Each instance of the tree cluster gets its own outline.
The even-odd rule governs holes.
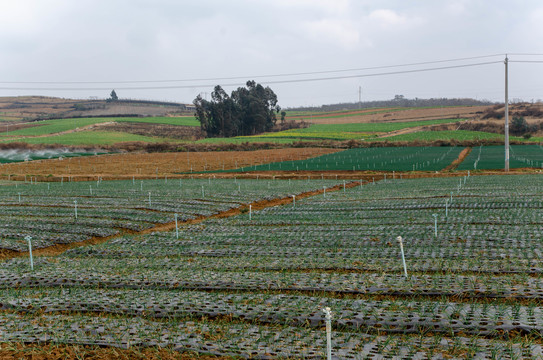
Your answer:
[[[109,98],[106,100],[107,102],[118,101],[118,97],[115,91],[116,90],[112,90],[110,94],[110,98]]]
[[[543,130],[543,122],[533,124],[529,124],[524,117],[520,116],[514,116],[511,123],[510,130],[511,134],[519,136],[537,132],[539,130]]]
[[[276,113],[280,112],[280,108],[277,104],[277,95],[268,87],[264,87],[254,81],[248,81],[245,87],[240,87],[232,92],[230,96],[219,85],[215,86],[214,90],[211,94],[211,102],[198,95],[193,102],[195,106],[195,115],[207,137],[229,137],[247,135],[252,135],[264,132],[270,131],[276,123]]]

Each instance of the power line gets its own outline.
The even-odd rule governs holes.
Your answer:
[[[543,56],[543,53],[509,53],[506,55],[521,56]]]
[[[401,67],[417,66],[451,62],[471,60],[501,56],[505,54],[493,54],[491,55],[487,55],[449,59],[401,64],[358,68],[320,71],[291,73],[245,76],[229,77],[207,78],[180,79],[174,80],[141,80],[119,81],[0,81],[0,83],[7,84],[64,84],[125,84],[148,83],[186,82],[195,81],[218,81],[225,80],[248,79],[262,78],[283,77],[294,76],[315,75],[335,73],[372,70]]]
[[[297,79],[284,80],[266,81],[262,83],[267,84],[298,83],[355,78],[373,77],[404,74],[424,72],[479,66],[502,63],[501,59],[500,61],[495,61],[456,65],[440,67],[417,69],[365,74],[347,75],[328,77]],[[189,85],[155,86],[131,87],[116,87],[117,90],[148,90],[171,89],[193,88],[215,86],[208,84],[193,84]],[[68,88],[24,88],[0,87],[0,90],[20,90],[43,91],[85,91],[94,90],[103,91],[110,90],[110,88],[88,88],[84,87]],[[220,85],[224,87],[235,86],[242,86],[246,83],[231,83]]]

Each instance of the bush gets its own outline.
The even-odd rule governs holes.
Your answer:
[[[525,133],[529,131],[529,128],[527,122],[524,117],[520,116],[514,116],[512,120],[511,127],[510,129],[512,134],[519,135],[525,134]]]

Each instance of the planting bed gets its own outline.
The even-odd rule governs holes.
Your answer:
[[[386,148],[358,148],[346,150],[338,153],[328,154],[304,160],[278,162],[244,167],[233,171],[316,171],[349,170],[355,171],[364,170],[391,171],[436,171],[441,170],[450,164],[455,160],[463,149],[462,147],[390,147]]]
[[[337,358],[360,359],[421,359],[460,358],[542,359],[543,311],[543,244],[543,178],[539,175],[480,176],[402,180],[396,178],[319,193],[285,204],[181,226],[178,237],[173,229],[132,234],[127,232],[101,244],[73,248],[58,256],[34,258],[34,271],[30,271],[27,257],[10,258],[0,262],[0,341],[93,344],[126,348],[137,346],[168,346],[176,350],[248,358],[324,358],[326,345],[323,307],[331,307],[333,316],[332,351]],[[172,220],[173,209],[192,209],[183,202],[194,201],[195,210],[186,216],[215,213],[260,199],[269,199],[340,184],[344,181],[230,180],[181,180],[170,181],[158,180],[141,182],[102,182],[81,212],[96,211],[71,232],[79,234],[95,220],[107,229],[107,217],[98,214],[115,206],[125,211],[109,221],[149,224]],[[1,198],[11,217],[25,218],[21,209],[28,208],[40,224],[53,223],[44,233],[64,224],[61,208],[68,212],[71,198],[88,189],[88,183],[62,185],[67,197],[58,201],[41,193],[47,184],[26,185],[29,192],[20,206],[12,193]],[[396,237],[402,235],[408,274],[406,278]],[[146,206],[148,190],[156,197],[156,205]],[[145,222],[145,215],[157,217]],[[202,185],[206,196],[200,199]]]
[[[337,184],[332,180],[320,180],[283,182],[270,180],[207,179],[203,180],[181,179],[165,180],[114,181],[43,183],[28,183],[0,187],[1,224],[0,229],[0,249],[19,251],[27,251],[26,236],[32,236],[34,249],[44,248],[56,244],[64,244],[78,242],[94,237],[105,237],[123,232],[140,231],[152,228],[160,224],[172,223],[178,213],[178,221],[185,221],[224,212],[257,201],[276,199]]]
[[[472,151],[464,161],[458,168],[460,170],[471,170],[478,169],[482,170],[491,169],[499,169],[504,167],[504,146],[481,146],[472,149]],[[543,168],[543,148],[539,145],[512,145],[510,148],[510,168]]]

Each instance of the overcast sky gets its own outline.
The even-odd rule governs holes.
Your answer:
[[[228,93],[251,78],[275,90],[282,107],[358,101],[360,86],[363,100],[392,99],[397,93],[409,98],[466,97],[504,101],[504,53],[543,54],[543,0],[502,1],[498,0],[260,0],[0,0],[0,96],[41,95],[77,98],[107,97],[114,87],[120,98],[132,98],[170,100],[190,103],[199,92],[211,92],[215,84],[223,84]],[[543,99],[543,63],[513,63],[509,64],[510,98]],[[480,63],[497,63],[435,71],[364,77],[353,76]],[[495,55],[499,56],[414,66],[353,71],[355,69]],[[510,55],[510,60],[543,60],[543,56]],[[112,83],[124,81],[153,81],[158,80],[187,80],[180,82],[132,83]],[[330,77],[347,78],[304,82],[276,82]],[[34,84],[21,82],[79,82],[72,84]],[[126,88],[170,86],[174,88],[138,90]],[[50,91],[35,88],[59,88],[63,87],[85,89]],[[263,76],[324,72],[325,73],[268,77]],[[11,88],[34,88],[19,91]]]

